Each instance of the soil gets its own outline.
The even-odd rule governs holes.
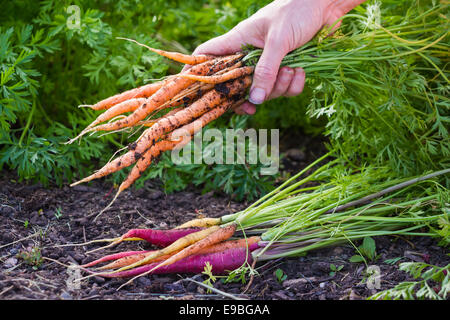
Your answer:
[[[194,188],[173,194],[166,194],[149,182],[143,189],[125,191],[114,205],[93,223],[94,216],[110,202],[113,193],[110,184],[103,181],[96,181],[89,185],[54,187],[45,188],[39,184],[19,183],[13,173],[4,171],[0,180],[0,300],[55,300],[154,299],[213,300],[230,299],[219,292],[208,293],[205,288],[188,279],[201,282],[208,277],[201,275],[153,275],[139,278],[131,284],[116,290],[128,280],[96,277],[84,280],[76,286],[70,280],[80,276],[79,271],[67,266],[86,263],[106,254],[124,250],[135,250],[151,248],[148,244],[140,242],[129,242],[87,255],[87,251],[104,245],[99,243],[83,246],[60,246],[66,244],[79,243],[94,239],[114,238],[133,228],[155,228],[168,229],[199,216],[217,217],[244,209],[249,204],[234,202],[226,195],[218,193],[202,194]],[[443,249],[431,238],[414,237],[410,238],[377,237],[376,240],[378,259],[371,263],[380,269],[380,288],[368,289],[366,266],[360,263],[350,263],[349,258],[356,253],[350,244],[310,252],[305,256],[256,264],[259,275],[255,277],[248,288],[240,282],[223,283],[220,279],[214,283],[214,287],[225,293],[254,300],[287,300],[364,299],[378,291],[393,287],[400,282],[410,279],[406,273],[398,270],[398,263],[406,261],[423,261],[442,266],[450,262]],[[284,140],[284,172],[296,172],[324,153],[323,140],[318,138],[305,137],[301,139]],[[400,257],[400,261],[395,264],[388,264],[385,260]],[[340,269],[334,274],[330,273],[332,264]],[[38,260],[43,257],[38,266],[34,266],[34,258]]]

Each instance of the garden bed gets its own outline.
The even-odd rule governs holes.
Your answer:
[[[95,215],[109,203],[113,193],[110,184],[100,181],[71,188],[67,186],[45,188],[39,184],[18,183],[12,173],[4,172],[0,182],[0,258],[0,299],[215,299],[230,299],[219,292],[208,293],[205,288],[187,279],[190,278],[202,283],[207,277],[203,275],[158,275],[139,278],[130,285],[117,290],[127,279],[105,279],[98,277],[83,280],[78,288],[67,284],[78,274],[73,270],[66,267],[71,264],[82,264],[109,253],[130,249],[151,247],[141,242],[123,243],[116,247],[86,255],[86,251],[102,245],[96,244],[85,246],[59,246],[69,243],[79,243],[94,239],[116,237],[133,228],[171,228],[199,216],[217,217],[244,209],[250,204],[232,201],[228,196],[216,193],[201,194],[198,190],[194,189],[167,195],[156,187],[153,182],[147,180],[145,188],[137,190],[129,190],[107,211],[96,222],[92,222]],[[394,264],[387,259],[402,258],[397,263],[408,261],[423,261],[442,266],[450,262],[450,257],[430,238],[375,237],[378,259],[368,264],[380,267],[380,289],[369,289],[365,263],[349,263],[349,258],[355,254],[355,249],[349,244],[312,252],[302,257],[278,260],[257,264],[259,274],[246,289],[247,283],[223,283],[219,278],[213,286],[223,292],[239,297],[258,300],[323,299],[363,299],[380,290],[390,288],[410,278]],[[285,146],[284,170],[295,172],[304,167],[324,151],[320,139],[303,138],[293,140],[302,148],[293,150],[289,142]],[[26,249],[37,248],[35,252],[45,257],[39,267],[34,268],[30,263],[17,256]],[[333,273],[333,265],[339,270]],[[28,258],[37,257],[30,254]]]

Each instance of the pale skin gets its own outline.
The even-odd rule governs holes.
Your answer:
[[[303,91],[305,80],[305,71],[301,68],[280,67],[280,63],[286,54],[308,42],[324,25],[331,25],[339,18],[358,5],[364,2],[364,0],[275,0],[247,19],[242,21],[227,33],[203,43],[195,49],[194,54],[204,54],[221,55],[234,53],[240,51],[242,45],[249,44],[259,48],[263,48],[263,52],[256,66],[250,91],[249,100],[234,111],[239,114],[255,114],[257,105],[280,96],[296,96]]]

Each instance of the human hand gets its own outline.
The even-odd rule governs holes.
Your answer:
[[[343,0],[339,1],[327,0],[275,0],[247,19],[242,21],[231,30],[225,34],[207,41],[196,48],[193,54],[203,54],[222,55],[234,53],[241,50],[242,45],[249,44],[259,48],[263,48],[262,54],[255,68],[249,101],[236,108],[235,112],[241,114],[254,114],[256,110],[255,105],[260,104],[267,100],[283,96],[295,96],[302,92],[305,80],[305,71],[301,68],[278,67],[286,54],[311,40],[324,25],[331,25],[340,17],[364,1],[358,0]]]

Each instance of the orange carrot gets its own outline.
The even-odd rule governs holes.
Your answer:
[[[140,261],[141,260],[152,254],[154,254],[156,250],[152,250],[154,251],[146,251],[139,253],[122,257],[108,264],[101,267],[97,268],[97,270],[104,270],[120,268],[127,266]],[[164,255],[151,260],[155,262],[162,261],[170,257],[170,255]]]
[[[216,119],[233,105],[233,101],[226,101],[221,105],[206,113],[196,120],[180,128],[175,130],[170,134],[168,139],[157,142],[156,144],[152,146],[140,157],[135,166],[119,187],[118,191],[115,197],[133,184],[142,174],[152,162],[157,157],[162,153],[169,150],[173,150],[175,148],[181,148],[189,142],[194,134],[210,122]],[[173,115],[176,116],[177,112],[182,112],[176,109]],[[173,116],[169,112],[168,117]]]
[[[216,57],[209,55],[195,55],[197,56],[188,55],[177,52],[171,52],[150,47],[135,40],[126,38],[118,37],[118,39],[120,39],[130,41],[135,43],[139,45],[140,46],[144,47],[153,52],[170,59],[179,62],[186,64],[193,65],[199,64],[212,59]]]
[[[147,150],[139,159],[136,164],[127,177],[120,185],[117,193],[120,193],[126,189],[138,179],[149,165],[151,164],[152,160],[159,156],[162,152],[174,149],[175,147],[179,148],[186,144],[190,141],[190,137],[188,137],[182,141],[178,141],[164,140],[158,142]]]
[[[246,76],[246,77],[232,81],[233,82],[216,85],[214,89],[206,93],[199,99],[186,108],[178,112],[174,115],[162,119],[144,132],[141,138],[137,143],[134,152],[142,153],[164,134],[190,122],[201,115],[217,106],[226,100],[231,98],[236,95],[240,96],[244,90],[250,86],[251,82],[251,76]]]
[[[197,81],[213,84],[221,83],[227,81],[238,78],[243,76],[252,74],[254,70],[254,66],[246,66],[240,68],[231,70],[223,74],[219,75],[207,76],[203,76],[185,73],[178,74],[179,76],[185,78]]]
[[[222,115],[229,109],[237,104],[241,104],[245,101],[242,99],[235,102],[226,100],[220,104],[220,105],[205,113],[201,116],[195,120],[175,130],[169,135],[169,139],[176,139],[181,136],[186,136],[195,134],[205,126],[212,121],[218,118]]]
[[[225,101],[223,104],[204,114],[196,120],[172,132],[167,140],[160,141],[151,147],[140,157],[135,166],[120,186],[117,193],[121,193],[135,182],[152,162],[152,160],[159,156],[163,152],[177,148],[181,148],[189,142],[194,134],[210,122],[216,119],[221,115],[229,108],[233,105],[233,101]],[[179,110],[175,109],[173,114],[169,113],[167,117],[174,115],[174,117]]]
[[[144,85],[140,87],[129,90],[113,96],[105,99],[93,105],[87,106],[94,110],[100,110],[107,109],[117,104],[130,99],[134,98],[149,97],[165,85],[168,80],[174,76],[168,77],[168,79],[154,83]]]
[[[123,119],[118,120],[114,122],[97,126],[92,130],[99,131],[103,130],[106,131],[111,131],[120,129],[126,127],[132,126],[144,118],[159,107],[164,103],[172,98],[190,85],[195,81],[177,76],[168,82],[151,96],[146,103],[145,103],[137,109],[130,115]],[[233,64],[236,59],[240,58],[240,55],[235,55],[233,56],[229,56],[225,58],[219,58],[207,61],[203,63],[194,66],[188,70],[189,73],[203,75],[208,74],[212,74]]]
[[[90,124],[86,128],[81,131],[79,135],[74,138],[69,140],[66,144],[70,144],[80,138],[87,133],[93,131],[93,127],[103,122],[111,119],[118,115],[120,115],[124,113],[131,112],[135,110],[141,106],[147,100],[144,98],[133,98],[119,103],[106,110],[105,112],[101,114]]]
[[[204,248],[198,251],[196,254],[206,254],[219,252],[231,249],[243,247],[248,247],[254,244],[254,243],[258,243],[262,239],[258,236],[254,236],[242,239],[224,241]]]
[[[182,104],[186,105],[194,101],[202,96],[206,92],[212,89],[215,85],[204,83],[200,84],[197,82],[191,85],[187,88],[165,103],[155,110],[177,106]]]
[[[179,108],[175,108],[167,113],[161,117],[160,118],[152,119],[145,120],[138,122],[138,125],[143,125],[149,127],[151,126],[162,119],[162,118],[170,116],[174,114],[183,109],[183,107],[177,107]]]

